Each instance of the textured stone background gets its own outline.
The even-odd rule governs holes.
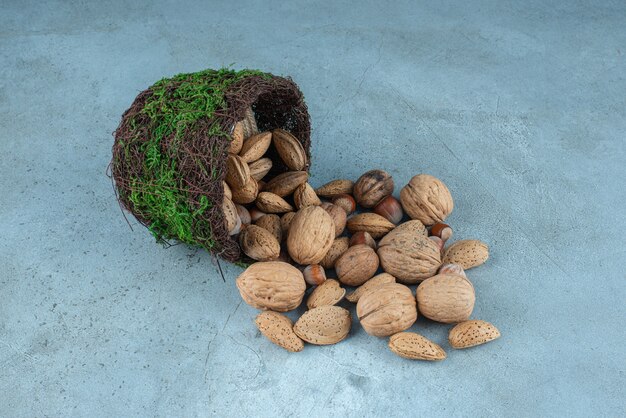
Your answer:
[[[236,2],[120,1],[4,1],[0,5],[0,413],[4,416],[444,416],[625,416],[626,222],[626,5],[623,1],[581,2],[512,1],[474,2]],[[226,265],[224,283],[207,253],[183,246],[163,250],[142,227],[130,231],[116,203],[105,170],[110,158],[111,133],[136,94],[163,76],[232,64],[293,76],[306,95],[314,127],[312,184],[340,177],[355,178],[368,168],[388,168],[400,186],[419,171],[439,176],[450,186],[457,203],[450,220],[458,238],[480,238],[492,246],[489,263],[470,272],[478,297],[474,317],[493,321],[503,332],[502,340],[470,351],[450,351],[446,362],[435,364],[405,361],[388,352],[385,340],[369,337],[356,325],[348,341],[329,347],[310,347],[295,356],[274,347],[257,332],[252,320],[256,311],[241,302],[233,282],[241,269]],[[445,345],[447,328],[421,320],[412,328]]]

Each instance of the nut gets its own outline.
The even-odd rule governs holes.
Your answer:
[[[428,238],[433,242],[436,244],[439,249],[440,253],[443,253],[443,251],[445,243],[442,239],[436,236],[429,236]]]
[[[330,215],[319,206],[308,206],[298,211],[291,222],[287,239],[287,248],[291,257],[299,264],[319,264],[333,244],[335,233],[335,227]]]
[[[467,276],[464,270],[459,264],[451,263],[446,263],[441,266],[438,271],[438,274],[453,274],[461,276],[467,279]]]
[[[378,257],[373,249],[366,245],[357,245],[349,248],[335,261],[335,269],[341,283],[352,286],[358,286],[362,284],[372,277],[376,272],[379,266],[379,261]]]
[[[403,208],[410,218],[419,220],[425,225],[432,225],[439,222],[443,222],[453,209],[453,200],[449,190],[443,182],[432,176],[424,174],[420,174],[413,177],[405,187],[400,191],[400,198]]]
[[[462,240],[456,242],[446,249],[444,253],[443,260],[444,263],[453,263],[458,264],[465,270],[481,265],[489,258],[489,250],[487,244],[478,240]]]
[[[279,175],[270,180],[264,187],[264,191],[270,192],[282,197],[288,196],[294,192],[297,187],[308,180],[308,175],[306,171],[291,171]]]
[[[488,322],[480,320],[470,320],[458,324],[450,330],[448,339],[450,344],[453,348],[460,349],[467,348],[483,344],[494,340],[500,337],[501,335],[499,331],[495,326]]]
[[[356,207],[356,202],[352,196],[347,194],[337,195],[332,199],[332,203],[344,209],[347,215],[348,215],[355,211]]]
[[[414,297],[410,289],[406,286],[395,283],[389,283],[374,288],[361,296],[357,304],[357,315],[363,327],[368,334],[380,337],[389,336],[408,329],[417,320],[417,311]]]
[[[340,207],[331,203],[325,202],[320,205],[332,218],[335,226],[335,235],[336,237],[342,234],[344,230],[346,225],[347,217],[346,212]]]
[[[375,250],[378,248],[376,242],[368,232],[363,231],[359,231],[354,234],[350,239],[350,246],[359,245],[363,244],[368,246]]]
[[[260,261],[268,261],[278,258],[280,251],[280,244],[270,232],[260,226],[254,225],[248,225],[241,233],[239,239],[240,245],[244,253],[252,259]]]
[[[281,227],[283,235],[285,238],[287,236],[291,222],[292,221],[294,216],[295,216],[295,212],[287,212],[282,215],[281,220]]]
[[[244,206],[237,204],[236,207],[237,212],[241,220],[242,224],[250,224],[251,222],[251,217],[249,212]]]
[[[222,204],[222,211],[224,214],[224,218],[227,229],[230,235],[235,235],[233,234],[239,233],[239,229],[242,223],[237,211],[235,204],[228,198],[224,197]]]
[[[298,352],[304,350],[304,342],[297,336],[293,330],[293,324],[291,320],[284,315],[277,312],[269,311],[262,312],[256,317],[255,322],[260,332],[273,343],[291,352]]]
[[[334,268],[336,261],[349,247],[349,238],[345,237],[337,237],[333,242],[330,248],[320,263],[325,269],[330,269]]]
[[[271,158],[261,158],[249,164],[250,173],[251,177],[258,181],[262,179],[271,169],[273,165]]]
[[[282,233],[280,217],[275,214],[266,214],[258,219],[255,224],[271,233],[276,239],[278,243],[282,242],[283,235]]]
[[[224,181],[222,182],[224,191],[224,197],[227,197],[232,200],[232,192],[230,188],[226,182]]]
[[[249,177],[248,181],[243,187],[239,188],[232,188],[232,198],[235,203],[242,204],[247,204],[253,202],[256,198],[258,194],[258,183],[251,177]]]
[[[425,317],[438,322],[449,323],[460,322],[469,319],[474,307],[475,299],[475,294],[473,286],[469,280],[460,276],[451,274],[440,274],[424,280],[418,287],[416,297],[419,310]]]
[[[288,168],[295,171],[303,170],[307,165],[307,156],[301,142],[290,133],[282,129],[276,129],[272,131],[274,145],[278,154]]]
[[[305,182],[297,187],[294,192],[293,196],[295,205],[299,209],[308,206],[318,206],[322,203],[316,194],[314,190],[310,185],[310,184]]]
[[[327,306],[336,305],[345,296],[346,290],[340,286],[340,283],[334,279],[328,279],[314,289],[307,300],[307,306],[310,310],[320,306]]]
[[[426,237],[428,236],[428,232],[425,226],[418,220],[410,220],[401,224],[396,227],[383,238],[384,240],[388,241],[399,234],[403,234],[420,235]]]
[[[272,132],[263,132],[252,136],[244,141],[242,148],[239,154],[243,161],[247,163],[255,162],[265,155],[272,141]]]
[[[376,205],[374,209],[374,213],[382,216],[393,224],[397,224],[401,221],[404,214],[401,205],[399,201],[392,196],[388,196]]]
[[[278,261],[270,261],[268,262],[257,262],[248,267],[236,280],[236,284],[244,301],[254,308],[272,310],[279,312],[284,312],[297,308],[302,301],[306,289],[306,285],[302,273],[292,265]]]
[[[239,154],[243,144],[244,137],[243,126],[241,121],[235,124],[231,136],[231,142],[229,146],[229,153],[235,154]]]
[[[317,189],[316,190],[317,195],[327,198],[331,198],[343,194],[352,194],[353,187],[354,183],[350,180],[344,179],[337,179],[325,184]]]
[[[282,213],[292,211],[293,207],[281,197],[273,193],[264,191],[264,192],[259,193],[256,199],[256,204],[259,209],[267,213]]]
[[[391,274],[401,282],[409,284],[414,284],[436,274],[437,270],[441,263],[441,257],[439,248],[433,241],[422,235],[417,235],[412,232],[412,228],[404,228],[397,232],[398,227],[382,239],[378,245],[378,253],[381,264],[385,272]]]
[[[248,164],[243,161],[239,155],[229,154],[227,160],[227,168],[226,172],[225,179],[229,186],[233,189],[239,189],[245,186],[249,182],[250,178],[250,172]]]
[[[448,225],[443,223],[435,223],[431,228],[430,233],[432,236],[436,236],[442,239],[444,242],[451,238],[453,234],[453,232],[452,228]]]
[[[318,264],[310,265],[304,268],[303,273],[305,281],[309,284],[313,286],[318,286],[326,281],[326,276],[324,268]]]
[[[254,135],[259,133],[259,131],[256,122],[255,116],[253,111],[251,108],[247,108],[244,115],[244,119],[241,121],[243,129],[243,135],[244,139],[248,138]]]
[[[339,342],[346,338],[349,333],[351,325],[351,315],[346,309],[336,306],[321,306],[305,312],[296,323],[294,326],[294,331],[298,337],[311,344],[322,345],[334,344]]]
[[[261,211],[257,208],[254,207],[249,210],[249,211],[252,223],[253,222],[255,222],[263,216],[266,215],[265,213]]]
[[[375,240],[385,235],[390,231],[395,228],[395,225],[390,222],[386,219],[379,215],[374,213],[362,213],[353,216],[347,220],[347,228],[353,234],[359,231],[364,231],[369,233]]]
[[[367,292],[380,286],[386,284],[391,283],[395,283],[395,278],[391,275],[387,273],[382,273],[373,277],[360,286],[352,293],[347,295],[346,298],[349,302],[357,303],[361,296]]]
[[[352,193],[357,203],[365,208],[372,208],[393,192],[394,186],[393,178],[386,172],[382,170],[372,170],[363,174],[354,185]]]
[[[446,358],[446,353],[439,345],[431,341],[419,334],[410,332],[401,332],[391,336],[388,345],[391,351],[403,358],[418,360],[439,361]]]

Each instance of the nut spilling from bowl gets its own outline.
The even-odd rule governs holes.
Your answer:
[[[290,132],[280,129],[260,133],[250,111],[245,120],[235,124],[225,178],[223,212],[225,226],[252,263],[236,280],[243,301],[261,311],[255,321],[260,332],[273,343],[291,352],[303,351],[307,343],[318,345],[336,344],[349,337],[354,315],[368,335],[388,338],[389,351],[407,359],[439,361],[447,358],[444,347],[411,330],[419,317],[444,324],[455,324],[449,331],[448,345],[457,350],[493,341],[501,335],[492,323],[471,319],[475,304],[475,288],[465,272],[484,263],[489,257],[488,245],[478,240],[464,239],[448,244],[453,234],[452,226],[444,223],[455,207],[449,189],[441,180],[426,174],[417,174],[400,190],[398,198],[393,196],[395,183],[390,173],[380,169],[370,170],[355,180],[337,179],[315,188],[309,182],[307,156],[299,141]],[[289,318],[285,313],[304,305],[307,310],[298,318]],[[355,304],[355,315],[350,313],[350,303]],[[275,171],[275,167],[283,167],[286,171]],[[346,287],[355,288],[348,293]]]

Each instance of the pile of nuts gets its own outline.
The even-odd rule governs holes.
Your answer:
[[[443,360],[447,355],[441,346],[414,332],[405,332],[417,321],[418,313],[433,321],[455,325],[449,332],[449,345],[458,350],[492,341],[500,336],[498,329],[488,322],[470,319],[475,304],[475,289],[464,271],[484,263],[488,257],[488,245],[478,240],[462,240],[446,245],[452,236],[452,228],[443,222],[453,209],[453,199],[446,185],[435,177],[424,174],[415,175],[400,191],[399,200],[393,196],[394,179],[382,169],[365,172],[356,182],[344,179],[335,180],[315,189],[308,183],[306,154],[300,142],[287,131],[280,129],[259,133],[251,110],[245,119],[235,125],[227,167],[223,209],[230,234],[236,235],[243,252],[256,261],[237,278],[236,283],[244,302],[263,311],[256,317],[256,324],[261,333],[274,343],[292,352],[302,351],[305,342],[318,345],[336,344],[348,336],[352,323],[351,312],[337,304],[345,300],[356,304],[356,313],[361,325],[368,334],[378,337],[389,337],[388,345],[391,351],[404,358],[424,360]],[[265,155],[271,145],[289,171],[264,181],[274,162]],[[307,311],[294,323],[282,313],[299,308],[308,288],[312,288],[306,300]],[[356,288],[348,295],[345,286]],[[407,285],[417,285],[415,294]]]

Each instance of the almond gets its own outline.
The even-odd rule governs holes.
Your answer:
[[[336,237],[342,234],[345,228],[347,220],[347,216],[345,211],[340,207],[331,203],[325,202],[320,205],[331,217],[335,226],[335,235]]]
[[[349,247],[349,238],[345,237],[337,237],[333,242],[330,248],[320,263],[324,268],[329,269],[334,268],[336,261]]]
[[[238,122],[234,125],[231,137],[231,142],[229,148],[229,153],[235,154],[239,154],[243,144],[244,136],[243,126],[242,122]]]
[[[249,211],[252,223],[253,222],[255,222],[263,216],[266,215],[266,214],[255,207],[254,207],[249,210]]]
[[[401,332],[391,336],[388,345],[391,351],[403,358],[418,360],[438,361],[446,358],[446,353],[439,345],[416,333],[408,332]]]
[[[439,247],[432,241],[425,236],[416,234],[408,227],[398,231],[399,227],[386,236],[379,242],[377,252],[382,266],[385,272],[391,274],[401,282],[409,284],[414,284],[436,274],[437,270],[441,263],[441,257]]]
[[[281,220],[281,227],[283,235],[285,238],[287,236],[291,222],[292,221],[294,216],[295,216],[295,212],[287,212],[282,215]]]
[[[293,323],[289,318],[282,314],[271,311],[264,311],[257,316],[255,322],[260,332],[273,343],[291,352],[301,352],[304,348],[304,342],[297,336],[293,330]]]
[[[243,135],[244,139],[248,138],[254,135],[259,133],[254,113],[252,109],[248,108],[245,112],[243,121],[241,121],[243,129]]]
[[[410,289],[406,286],[395,283],[388,283],[374,288],[363,294],[359,299],[357,305],[357,314],[363,327],[368,334],[380,337],[388,336],[408,329],[417,320],[417,311],[414,297]]]
[[[332,200],[332,203],[340,207],[345,210],[346,214],[348,215],[352,213],[356,210],[356,201],[351,195],[345,194],[335,196]]]
[[[344,179],[337,179],[325,184],[317,189],[316,190],[317,195],[327,198],[331,198],[343,194],[352,194],[353,187],[354,183],[350,180]]]
[[[275,214],[266,214],[259,218],[254,224],[262,228],[263,228],[272,234],[276,239],[278,243],[282,242],[283,235],[282,234],[281,224],[280,217]]]
[[[432,176],[424,174],[420,174],[413,177],[405,187],[400,191],[400,199],[405,212],[413,219],[417,219],[426,225],[432,225],[438,222],[443,222],[453,209],[453,200],[449,190],[442,181]]]
[[[241,226],[241,220],[238,215],[236,206],[228,197],[224,197],[222,204],[222,211],[224,215],[225,224],[228,231],[231,235],[238,232],[232,232],[236,229],[237,225]]]
[[[333,244],[335,233],[335,227],[330,215],[319,206],[308,206],[298,211],[291,222],[287,239],[287,248],[289,253],[293,260],[300,264],[319,264]]]
[[[450,323],[465,321],[469,318],[473,310],[475,299],[475,292],[473,286],[469,280],[458,275],[446,274],[439,274],[423,281],[417,288],[416,297],[419,311],[426,317],[437,322]]]
[[[360,231],[368,232],[374,239],[380,238],[396,227],[395,225],[376,213],[362,213],[351,217],[347,221],[347,227],[350,232],[353,233]]]
[[[388,283],[395,283],[396,279],[391,275],[387,273],[382,273],[373,277],[360,286],[353,292],[347,295],[346,298],[349,301],[353,303],[357,303],[361,296],[367,292],[375,288]]]
[[[227,197],[232,200],[232,192],[230,188],[226,182],[224,180],[222,183],[224,191],[224,197]]]
[[[282,213],[292,211],[293,207],[281,197],[273,193],[268,192],[264,191],[264,192],[259,193],[256,199],[256,204],[259,209],[267,213]]]
[[[358,204],[365,208],[372,208],[393,192],[394,186],[393,177],[383,170],[372,170],[363,174],[354,185],[352,194]]]
[[[322,204],[321,200],[319,199],[314,190],[310,185],[310,184],[305,182],[296,188],[293,195],[295,206],[299,209],[309,206],[318,206]]]
[[[331,305],[336,305],[346,295],[346,290],[340,286],[340,283],[334,279],[328,279],[316,287],[307,299],[307,306],[310,310],[320,306]]]
[[[239,154],[243,161],[247,163],[255,162],[265,155],[272,141],[272,132],[264,132],[252,136],[245,141]]]
[[[234,206],[236,206],[237,212],[243,224],[250,224],[251,222],[251,216],[249,212],[244,206],[238,204]]]
[[[307,157],[301,142],[290,133],[282,129],[276,129],[272,132],[273,138],[273,142],[277,152],[284,163],[291,170],[297,171],[305,169],[307,165]]]
[[[225,179],[229,186],[233,189],[239,189],[245,186],[249,181],[250,177],[250,173],[249,169],[248,164],[243,161],[238,155],[229,154],[227,158],[227,167],[226,172]]]
[[[270,232],[263,228],[256,225],[248,225],[241,233],[239,239],[240,245],[244,253],[252,259],[260,261],[267,261],[278,258],[280,251],[280,244]]]
[[[302,301],[306,289],[306,285],[302,273],[295,267],[284,262],[275,261],[257,262],[248,267],[236,280],[236,284],[244,301],[255,308],[284,312],[297,308]]]
[[[273,165],[271,158],[261,158],[249,164],[250,173],[251,177],[258,181],[262,179],[271,169]]]
[[[359,286],[371,278],[376,272],[379,266],[379,261],[378,257],[373,249],[366,245],[357,245],[349,248],[335,261],[335,269],[341,283],[352,286]]]
[[[305,281],[309,284],[313,286],[318,286],[322,284],[326,281],[326,274],[324,268],[318,264],[308,265],[308,266],[304,268],[303,273]]]
[[[346,338],[349,333],[351,325],[351,316],[348,310],[337,306],[321,306],[305,312],[296,323],[294,326],[294,331],[298,337],[311,344],[322,345],[334,344],[339,342]]]
[[[483,344],[494,340],[500,337],[501,335],[499,331],[495,326],[488,322],[480,320],[471,320],[459,323],[450,330],[448,339],[450,344],[453,348],[460,349],[467,348]]]
[[[264,191],[270,192],[282,197],[288,196],[294,192],[296,188],[308,180],[308,175],[306,171],[291,171],[279,175],[270,180],[265,186]]]
[[[254,202],[257,197],[258,193],[258,182],[251,177],[249,177],[248,181],[243,187],[239,188],[232,188],[232,198],[235,203],[242,204],[246,204]]]
[[[481,265],[488,259],[489,255],[488,245],[478,240],[461,240],[454,243],[444,251],[443,263],[453,263],[458,264],[465,270]]]

